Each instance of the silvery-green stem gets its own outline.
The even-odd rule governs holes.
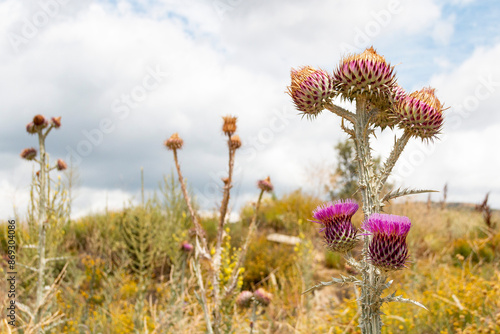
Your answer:
[[[406,145],[411,137],[410,133],[406,130],[401,137],[396,141],[392,151],[384,164],[380,174],[380,179],[378,185],[377,193],[380,194],[386,181],[400,156]]]
[[[356,99],[356,116],[353,124],[354,128],[354,142],[357,156],[359,183],[363,202],[363,211],[366,220],[372,213],[380,211],[380,202],[377,191],[377,184],[371,156],[369,138],[370,131],[369,124],[369,115],[367,109],[367,101],[363,98]],[[376,295],[376,288],[380,281],[380,277],[375,267],[369,263],[368,250],[370,239],[369,235],[364,236],[363,262],[361,292],[360,300],[361,312],[360,326],[363,334],[377,334],[381,333],[382,322],[380,315],[380,295]]]
[[[252,334],[255,326],[256,320],[256,315],[257,305],[258,303],[254,300],[253,299],[252,306],[252,312],[250,324],[250,334]]]

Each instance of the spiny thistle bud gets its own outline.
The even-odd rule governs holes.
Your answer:
[[[402,101],[407,95],[403,88],[398,85],[394,85],[396,86],[392,87],[389,95],[375,99],[375,105],[379,110],[374,119],[373,122],[375,126],[379,126],[383,130],[387,127],[393,128],[399,122],[399,118],[393,111],[400,101]]]
[[[413,136],[422,138],[423,139],[432,140],[441,130],[443,123],[443,106],[434,94],[435,90],[429,87],[427,87],[412,93],[398,103],[394,111],[400,121],[400,127],[410,132]]]
[[[272,294],[268,292],[261,288],[258,288],[254,293],[254,298],[263,306],[267,306],[271,303],[272,299]]]
[[[55,128],[59,128],[61,125],[61,116],[57,117],[53,117],[51,118],[51,122]]]
[[[34,122],[29,122],[31,123],[28,123],[26,127],[26,131],[31,134],[35,134],[37,132]]]
[[[378,54],[372,46],[360,54],[350,55],[342,59],[338,67],[335,71],[333,75],[336,90],[340,92],[344,98],[351,101],[360,95],[371,96],[384,96],[390,94],[392,87],[396,84],[396,80],[394,71],[394,67],[387,63],[384,57]]]
[[[181,245],[181,250],[187,253],[191,252],[193,249],[194,248],[193,245],[186,241],[184,241]]]
[[[37,154],[37,150],[34,148],[24,148],[20,155],[23,159],[30,160],[34,160]]]
[[[351,250],[356,244],[358,240],[357,235],[358,231],[352,224],[351,219],[358,209],[358,204],[352,200],[349,199],[344,201],[340,200],[332,203],[326,203],[317,207],[313,213],[314,222],[325,226],[319,230],[324,233],[325,246],[332,251],[343,253]]]
[[[234,135],[230,137],[229,144],[231,148],[231,149],[235,150],[241,147],[242,143],[240,137],[238,135]]]
[[[164,145],[170,150],[174,150],[181,149],[183,145],[183,140],[179,137],[178,133],[174,133],[171,137],[164,142]]]
[[[336,94],[334,89],[331,76],[325,71],[321,70],[317,70],[309,66],[308,66],[297,69],[299,70],[291,69],[291,84],[288,88],[288,93],[291,97],[297,109],[305,114],[309,116],[315,116],[324,109],[324,103],[329,101]]]
[[[268,192],[272,192],[273,190],[273,186],[271,182],[269,175],[266,179],[260,180],[259,180],[257,184],[259,188],[263,191]]]
[[[57,162],[57,170],[62,171],[67,169],[67,165],[64,160],[60,159],[58,159]]]
[[[371,262],[376,266],[384,270],[396,270],[404,268],[408,257],[408,249],[406,239],[410,229],[411,223],[408,217],[394,215],[374,213],[363,223],[362,228],[369,232],[373,237],[369,246],[368,252]]]
[[[241,292],[240,293],[237,297],[235,303],[241,308],[249,308],[251,304],[253,296],[253,293],[249,291],[246,290]]]
[[[232,116],[228,115],[229,116],[224,116],[223,119],[224,120],[223,127],[222,129],[225,134],[229,136],[233,135],[236,131],[237,127],[236,125],[237,117]]]

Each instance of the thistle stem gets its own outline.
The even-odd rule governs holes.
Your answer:
[[[325,108],[326,109],[351,122],[351,123],[355,123],[356,115],[353,113],[334,104],[330,102],[324,106]]]

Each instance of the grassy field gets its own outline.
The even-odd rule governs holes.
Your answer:
[[[46,282],[49,286],[59,276],[46,301],[45,310],[48,333],[205,333],[205,326],[202,309],[196,298],[197,284],[190,261],[193,254],[180,249],[183,241],[194,242],[187,210],[174,181],[167,179],[160,193],[144,205],[120,211],[87,216],[71,222],[63,217],[52,217],[48,225],[47,248],[48,256],[67,257],[50,263]],[[437,203],[430,206],[420,202],[406,202],[387,207],[385,212],[408,216],[413,223],[408,239],[411,258],[408,268],[391,275],[394,282],[389,292],[396,291],[425,305],[429,312],[410,304],[393,303],[383,306],[384,333],[500,333],[500,229],[488,229],[480,213],[467,206],[450,206],[443,209]],[[254,333],[358,333],[356,292],[352,286],[329,286],[308,294],[301,293],[319,281],[327,281],[340,274],[353,273],[341,257],[325,250],[316,224],[309,222],[312,210],[322,201],[299,190],[279,198],[265,197],[258,217],[260,224],[250,246],[243,276],[242,289],[253,290],[262,287],[274,295],[269,307],[258,307]],[[223,248],[221,274],[222,282],[231,268],[232,260],[251,219],[253,208],[251,204],[241,210],[241,221],[228,226]],[[37,241],[36,227],[19,220],[16,234],[18,262],[28,266],[36,266],[36,250],[29,247]],[[20,307],[34,303],[36,275],[26,267],[18,266],[17,300]],[[234,333],[249,333],[251,311],[232,306]],[[21,326],[17,330],[7,325],[3,311],[0,326],[0,333],[29,333],[20,329],[28,318],[22,310],[17,309],[17,319]],[[266,240],[270,232],[300,237],[302,241],[295,246]],[[210,243],[215,242],[216,217],[204,217],[202,221]],[[7,226],[4,222],[1,227],[0,256],[6,259]],[[7,294],[1,293],[0,302],[4,311],[7,306]],[[1,261],[0,272],[3,278],[7,273],[6,261]],[[353,219],[356,226],[361,225],[361,213],[357,212]],[[0,291],[6,291],[6,279],[0,280]],[[493,221],[500,221],[498,212],[494,212]]]

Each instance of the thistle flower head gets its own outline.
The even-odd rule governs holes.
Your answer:
[[[376,266],[384,270],[396,270],[404,268],[408,257],[408,249],[406,239],[410,229],[411,223],[408,217],[394,215],[374,213],[366,220],[361,227],[367,231],[373,236],[368,249],[369,256],[372,263]]]
[[[29,122],[31,123],[28,123],[26,127],[26,131],[31,134],[35,134],[37,131],[36,127],[35,126],[34,122]]]
[[[324,225],[320,230],[320,232],[324,232],[324,238],[327,248],[333,251],[344,253],[351,250],[354,247],[358,240],[357,235],[358,231],[353,225],[351,221],[352,217],[358,209],[358,204],[352,200],[348,200],[342,201],[341,200],[331,203],[326,203],[317,207],[313,213],[314,220],[311,221]]]
[[[349,55],[343,58],[335,71],[333,76],[336,90],[340,92],[345,99],[352,100],[361,95],[372,97],[389,95],[392,87],[396,85],[396,80],[394,71],[394,67],[387,63],[384,57],[378,54],[372,46],[360,54]]]
[[[52,117],[51,119],[51,123],[55,128],[59,128],[61,125],[61,116],[57,117]]]
[[[236,301],[235,301],[238,307],[243,308],[249,308],[251,305],[252,300],[253,296],[253,293],[249,291],[245,290],[246,291],[241,291],[239,295],[237,296]]]
[[[271,182],[269,175],[266,179],[260,180],[259,180],[257,184],[260,190],[267,192],[272,192],[273,190],[273,186]]]
[[[34,160],[37,154],[37,150],[34,148],[26,148],[22,150],[21,155],[20,153],[21,158],[28,160]]]
[[[293,69],[291,71],[291,84],[288,88],[288,93],[291,97],[297,109],[308,116],[315,116],[324,109],[324,103],[334,97],[336,93],[335,94],[331,76],[325,71],[321,70],[317,70],[309,66],[305,66],[297,70]]]
[[[171,137],[164,142],[164,145],[170,150],[174,150],[181,149],[183,145],[183,140],[179,137],[178,133],[174,133]]]
[[[35,116],[34,115],[33,122],[36,126],[40,126],[44,124],[46,121],[45,117],[42,115],[39,114]]]
[[[374,125],[379,127],[383,130],[388,127],[392,128],[399,123],[399,119],[397,115],[393,111],[400,101],[402,101],[407,95],[403,88],[398,85],[396,85],[391,88],[390,93],[388,96],[381,97],[373,100],[375,105],[379,111],[375,116],[373,121]]]
[[[57,166],[56,164],[57,170],[62,171],[67,169],[67,165],[65,161],[61,159],[58,159],[57,162]]]
[[[268,292],[261,288],[260,288],[256,290],[253,295],[256,301],[257,301],[263,306],[267,306],[271,303],[272,299],[272,294]]]
[[[235,150],[241,147],[242,143],[240,137],[238,135],[234,135],[230,137],[229,144],[231,148],[231,149]]]
[[[191,252],[193,249],[194,248],[193,245],[186,241],[184,241],[181,245],[181,250],[187,253]]]
[[[443,106],[434,94],[435,90],[429,87],[427,87],[412,93],[398,102],[394,112],[398,116],[400,127],[410,132],[413,136],[418,137],[424,140],[431,140],[439,134],[443,124]]]
[[[224,122],[223,123],[223,127],[222,129],[225,134],[229,136],[233,135],[236,131],[237,127],[236,125],[237,117],[231,116],[230,115],[222,117]]]

